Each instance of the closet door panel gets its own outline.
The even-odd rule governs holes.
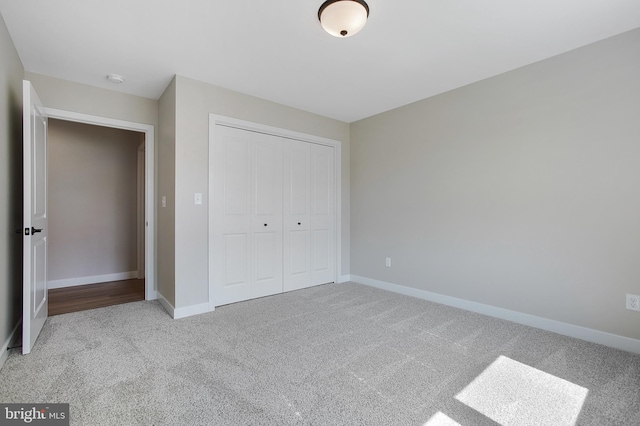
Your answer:
[[[282,240],[283,184],[283,153],[282,140],[274,136],[254,133],[253,157],[252,170],[252,267],[253,283],[251,293],[252,298],[266,296],[283,292],[283,244]]]
[[[277,252],[280,238],[272,233],[256,233],[253,238],[254,260],[254,270],[255,284],[258,286],[252,294],[258,297],[257,295],[267,290],[266,289],[274,280],[280,281],[282,265],[281,267],[282,259]],[[272,294],[282,292],[281,282],[277,282],[275,291],[267,293]]]
[[[241,285],[247,285],[249,281],[249,272],[246,267],[249,256],[249,243],[247,234],[224,234],[223,241],[224,264],[222,272],[223,276],[223,285],[226,287]]]
[[[290,276],[306,276],[309,272],[309,267],[308,250],[310,246],[309,239],[309,230],[301,231],[294,230],[289,232],[289,255],[288,264]]]
[[[301,217],[307,217],[309,206],[309,189],[310,181],[309,177],[310,155],[310,146],[306,143],[291,141],[287,141],[288,146],[287,167],[287,174],[289,178],[287,184],[289,206],[287,206],[292,217],[300,216]]]
[[[310,144],[298,141],[284,140],[284,253],[284,290],[289,291],[308,287],[310,282],[311,246],[309,203],[310,199]]]
[[[253,166],[255,170],[254,178],[253,203],[255,217],[267,217],[271,219],[277,217],[281,221],[282,211],[282,166],[283,162],[282,157],[283,153],[282,146],[282,142],[279,138],[267,135],[254,134],[255,142],[254,147],[255,153]]]
[[[213,165],[214,171],[212,210],[214,216],[213,235],[213,279],[216,290],[214,304],[221,305],[247,299],[250,294],[251,281],[250,266],[251,212],[250,205],[251,175],[250,171],[251,143],[251,135],[235,129],[220,127],[217,131],[217,137],[213,147],[214,161]]]
[[[330,270],[330,257],[331,254],[330,245],[331,238],[327,229],[315,229],[312,236],[313,246],[312,250],[313,256],[312,263],[313,267],[312,271],[315,273]]]
[[[250,200],[248,196],[249,184],[249,170],[250,140],[236,137],[230,137],[223,142],[224,161],[221,165],[224,170],[224,184],[223,199],[224,211],[226,220],[245,219],[249,212],[249,208]]]
[[[328,146],[311,144],[310,151],[311,188],[310,199],[311,255],[310,278],[310,285],[315,285],[333,282],[335,278],[335,254],[334,250],[335,229],[334,172],[334,149]]]

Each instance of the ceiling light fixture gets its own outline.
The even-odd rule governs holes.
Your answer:
[[[353,36],[365,26],[369,13],[369,8],[366,2],[362,0],[327,0],[321,6],[318,12],[318,17],[324,30],[334,36],[343,38]]]
[[[120,76],[122,75],[112,74],[108,74],[106,77],[109,82],[116,84],[120,84],[124,82],[124,77]]]

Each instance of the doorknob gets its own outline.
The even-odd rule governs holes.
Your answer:
[[[36,234],[37,233],[42,232],[43,229],[39,229],[32,227],[31,230],[32,235]]]
[[[299,225],[301,225],[301,222],[296,223]]]

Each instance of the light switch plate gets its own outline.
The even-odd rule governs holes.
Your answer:
[[[202,193],[195,193],[194,196],[194,203],[197,205],[201,205],[202,203]]]
[[[627,294],[626,297],[626,309],[637,311],[640,311],[640,296],[631,294]]]

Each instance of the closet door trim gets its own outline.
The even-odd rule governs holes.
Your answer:
[[[335,226],[334,230],[335,258],[334,282],[338,283],[341,271],[341,244],[342,222],[341,190],[342,184],[341,173],[342,158],[341,141],[326,138],[289,130],[213,114],[209,114],[209,201],[214,199],[212,183],[215,175],[214,156],[213,144],[216,139],[216,129],[221,126],[256,132],[309,143],[329,146],[333,147],[334,159],[334,201]],[[209,285],[209,306],[219,306],[213,279],[214,268],[213,255],[214,251],[212,231],[214,227],[213,206],[209,205],[208,209],[209,245],[209,271],[208,275]]]

